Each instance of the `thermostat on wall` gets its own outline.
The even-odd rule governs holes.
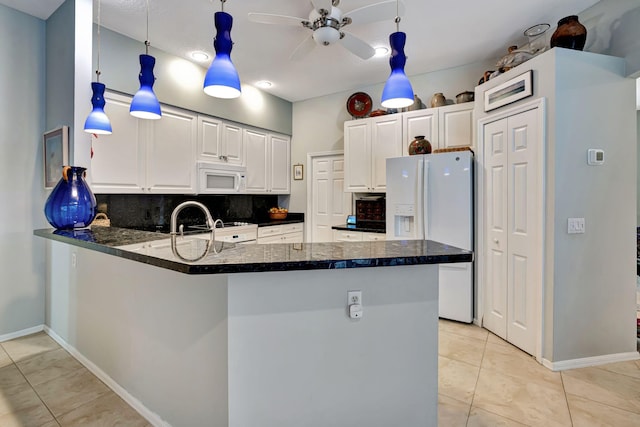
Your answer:
[[[591,165],[600,165],[604,163],[604,151],[601,149],[588,149],[588,164]]]

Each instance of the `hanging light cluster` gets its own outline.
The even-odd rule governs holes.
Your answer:
[[[98,48],[97,55],[96,81],[91,83],[92,91],[92,96],[91,100],[92,106],[92,110],[85,121],[84,128],[85,132],[98,135],[99,134],[105,134],[107,135],[112,133],[112,127],[109,119],[104,110],[105,103],[104,94],[106,87],[104,84],[99,82],[100,78],[100,38],[101,16],[101,7],[100,0],[98,0],[98,12],[97,41]]]
[[[133,97],[130,107],[130,114],[135,117],[143,119],[151,119],[153,120],[160,119],[162,114],[160,104],[153,90],[153,85],[155,81],[155,77],[153,71],[155,64],[155,58],[149,54],[149,0],[146,0],[146,15],[147,19],[146,23],[147,35],[145,42],[146,53],[139,56],[141,68],[139,75],[140,88]]]
[[[216,30],[216,35],[213,42],[216,54],[205,76],[204,83],[204,92],[208,95],[215,97],[227,99],[236,98],[241,95],[241,88],[239,75],[231,60],[230,55],[233,45],[230,34],[233,21],[233,17],[224,11],[224,4],[226,0],[221,0],[222,7],[222,11],[215,13],[214,19]]]
[[[386,108],[404,108],[414,103],[414,94],[411,84],[404,71],[404,67],[406,63],[406,56],[404,52],[404,48],[406,40],[406,34],[399,31],[399,25],[400,21],[398,0],[397,3],[397,15],[395,18],[396,27],[397,31],[391,34],[389,38],[391,50],[392,50],[390,59],[391,73],[387,80],[383,89],[381,100],[381,105]]]

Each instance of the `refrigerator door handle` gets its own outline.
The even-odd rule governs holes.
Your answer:
[[[429,207],[429,168],[430,164],[428,160],[424,159],[424,166],[421,170],[423,174],[422,178],[421,176],[422,188],[423,190],[421,195],[422,201],[422,208],[421,221],[423,228],[422,233],[422,237],[424,240],[428,239],[430,234],[429,231],[430,214]]]

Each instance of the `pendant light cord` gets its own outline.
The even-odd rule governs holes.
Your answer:
[[[150,44],[149,39],[149,0],[146,0],[146,38],[145,43],[146,53],[148,56],[149,52],[149,48]]]
[[[397,0],[396,5],[396,16],[394,22],[395,20],[396,26],[396,31],[399,32],[399,24],[401,19],[399,15],[399,0]]]
[[[224,12],[224,5],[226,1],[227,0],[221,0],[221,11]]]
[[[102,1],[98,0],[98,11],[97,18],[98,22],[97,35],[97,59],[96,80],[99,84],[100,74],[100,47],[101,43],[100,39],[101,17],[101,2]]]

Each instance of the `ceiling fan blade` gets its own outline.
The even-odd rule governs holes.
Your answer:
[[[396,6],[396,0],[390,0],[369,5],[344,13],[343,18],[349,18],[356,24],[364,24],[386,20],[393,22],[396,15],[400,16],[404,16],[404,4],[400,1]]]
[[[248,19],[253,22],[267,24],[289,25],[298,26],[304,26],[304,23],[309,21],[307,19],[289,16],[261,13],[248,13]]]
[[[354,54],[363,59],[368,59],[372,57],[375,53],[374,48],[367,43],[361,39],[348,32],[344,32],[344,37],[340,40],[344,47]]]
[[[310,34],[303,42],[299,44],[293,52],[290,57],[291,60],[297,60],[301,59],[308,54],[315,48],[316,44],[315,40],[314,40]]]
[[[327,13],[331,13],[332,7],[332,0],[311,0],[311,3],[315,10],[316,10],[319,14],[321,9],[323,9],[327,11]]]

